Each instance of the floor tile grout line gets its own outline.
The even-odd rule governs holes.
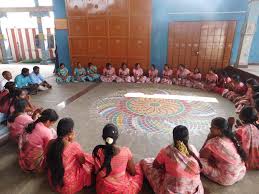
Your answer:
[[[102,83],[97,83],[93,84],[80,91],[74,95],[61,102],[56,105],[56,108],[59,110],[61,110],[65,108],[70,104],[81,97],[101,84]]]

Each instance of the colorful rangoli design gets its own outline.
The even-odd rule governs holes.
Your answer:
[[[164,133],[171,132],[174,127],[180,124],[187,126],[191,130],[206,130],[207,132],[212,117],[217,114],[209,103],[197,101],[190,101],[174,99],[166,99],[144,98],[124,97],[125,93],[121,92],[109,97],[102,99],[97,102],[97,107],[98,113],[109,121],[113,123],[122,129],[139,131],[146,132],[162,132]],[[159,91],[160,93],[163,92],[163,94],[172,94],[172,91]]]

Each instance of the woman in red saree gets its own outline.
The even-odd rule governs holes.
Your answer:
[[[246,107],[241,110],[239,117],[242,123],[242,125],[237,128],[236,133],[237,137],[240,141],[242,146],[246,153],[248,157],[248,160],[246,161],[246,165],[248,169],[259,169],[259,131],[257,127],[255,126],[259,125],[256,123],[258,119],[257,115],[257,111],[252,107]]]
[[[204,84],[202,82],[202,74],[201,74],[199,69],[197,66],[194,70],[194,72],[189,76],[189,80],[188,80],[186,85],[188,86],[186,87],[192,87],[198,89],[202,89],[204,88]]]
[[[244,83],[240,81],[240,76],[238,75],[233,75],[232,77],[232,81],[229,85],[228,92],[224,93],[223,97],[225,97],[230,100],[230,101],[235,102],[235,100],[239,97],[243,96],[246,92],[247,89]]]
[[[208,73],[207,72],[206,77],[205,86],[206,90],[211,91],[213,91],[217,85],[218,81],[218,76],[214,71],[213,69],[210,69]]]
[[[212,120],[211,124],[210,133],[204,145],[200,151],[200,159],[202,164],[203,170],[202,168],[202,173],[211,180],[221,185],[226,185],[224,186],[232,185],[237,182],[243,179],[246,173],[246,169],[244,161],[246,161],[246,154],[233,132],[231,128],[229,123],[223,118],[219,117]]]
[[[84,152],[81,147],[77,142],[74,142],[74,121],[70,118],[64,118],[59,121],[57,128],[57,138],[50,141],[47,149],[46,160],[48,170],[48,174],[49,182],[51,186],[56,192],[64,194],[73,194],[78,192],[83,189],[83,187],[92,185],[92,177],[94,169],[94,163],[93,159],[91,155]]]
[[[58,116],[55,110],[51,109],[47,109],[42,112],[40,117],[35,121],[31,123],[25,128],[25,132],[20,136],[19,141],[19,156],[18,154],[20,167],[25,171],[36,172],[42,172],[45,168],[45,155],[44,153],[48,144],[49,141],[54,138],[56,134],[55,133],[51,128],[58,119]]]
[[[247,91],[245,95],[243,96],[237,97],[234,102],[235,104],[236,109],[236,113],[239,113],[245,105],[246,106],[251,106],[253,103],[253,91],[252,87],[257,84],[257,81],[255,79],[251,78],[246,81]]]
[[[173,70],[168,66],[170,65],[166,64],[164,65],[163,76],[161,80],[161,83],[164,84],[172,84],[172,82]]]
[[[140,192],[142,186],[143,180],[143,175],[141,171],[140,165],[135,165],[133,159],[131,151],[126,147],[120,147],[115,144],[119,136],[117,127],[112,124],[108,124],[104,127],[102,136],[105,143],[105,145],[100,145],[95,147],[93,151],[93,155],[95,163],[96,179],[96,190],[97,194],[136,194]]]
[[[33,114],[33,116],[28,115],[26,112],[26,108],[28,105],[27,100],[21,99],[17,100],[16,100],[14,104],[14,112],[9,116],[7,125],[10,130],[10,137],[14,142],[18,143],[19,138],[21,134],[23,134],[25,127],[27,127],[28,124],[33,122],[34,120],[40,112],[41,111],[35,111]]]
[[[158,73],[158,69],[155,68],[157,67],[153,64],[152,63],[151,68],[148,73],[148,77],[146,81],[146,83],[155,83],[155,84],[159,83],[161,79],[158,75],[159,71]]]
[[[177,85],[187,86],[186,85],[186,83],[188,80],[189,75],[192,73],[191,71],[187,69],[185,65],[181,64],[178,67],[176,74],[176,78],[173,79],[173,83]]]
[[[156,158],[157,159],[145,159],[141,161],[141,165],[145,176],[149,182],[153,190],[157,194],[196,194],[203,194],[204,192],[203,186],[200,177],[201,165],[198,158],[198,153],[195,147],[188,144],[189,136],[188,129],[184,126],[176,126],[173,131],[174,144],[167,147],[161,150]]]
[[[10,108],[13,104],[15,99],[16,92],[15,83],[13,82],[7,82],[4,90],[0,92],[0,112],[4,114],[8,117],[10,113]]]

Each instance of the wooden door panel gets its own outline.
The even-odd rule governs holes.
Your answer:
[[[198,56],[193,56],[191,57],[191,61],[190,65],[191,63],[190,67],[192,71],[193,71],[196,66],[198,66]]]
[[[93,57],[99,56],[103,56],[103,57],[107,56],[108,52],[107,43],[107,39],[105,38],[89,38],[88,51],[89,56],[95,56]]]
[[[140,64],[143,69],[145,74],[146,74],[149,68],[148,60],[144,58],[128,58],[128,65],[131,71],[132,74],[132,70],[136,63],[140,63]]]
[[[113,57],[127,57],[128,45],[128,40],[124,38],[125,39],[121,38],[112,38],[111,37],[109,46],[110,56]]]
[[[108,59],[108,62],[112,64],[116,71],[117,75],[119,74],[119,70],[121,66],[122,63],[127,63],[127,58],[112,58]]]
[[[232,22],[229,22],[227,33],[227,38],[226,42],[229,42],[227,43],[232,42],[233,42],[233,41],[235,34],[236,22],[234,21],[230,21]]]
[[[87,10],[87,12],[88,16],[105,15],[107,14],[108,10],[108,4],[107,0],[86,0]]]
[[[150,23],[146,16],[133,16],[129,19],[131,20],[130,29],[130,36],[133,37],[143,37],[148,38],[150,34]]]
[[[131,15],[151,15],[152,9],[152,0],[130,0],[130,5]]]
[[[176,66],[180,64],[179,61],[178,57],[179,59],[179,55],[175,55],[174,57],[173,55],[173,61],[172,62],[173,66]]]
[[[66,0],[66,5],[67,13],[69,17],[72,16],[86,16],[86,14],[85,9],[86,9],[84,1],[80,0]]]
[[[129,27],[128,18],[122,17],[111,17],[109,21],[109,32],[111,37],[116,36],[123,37],[127,37],[128,35],[128,31]]]
[[[138,38],[134,39],[131,39],[129,43],[129,56],[132,57],[142,57],[147,56],[147,51],[148,53],[149,49],[148,39],[142,38],[144,39]]]
[[[84,37],[80,38],[76,37],[74,38],[70,38],[70,51],[72,55],[87,55],[88,49],[88,39]]]
[[[69,20],[68,18],[69,32],[70,36],[86,36],[88,35],[88,31],[87,22],[86,18],[70,18]]]
[[[129,0],[108,0],[108,5],[109,13],[110,15],[127,16],[129,11]]]
[[[71,61],[73,65],[73,68],[75,68],[74,65],[75,63],[80,62],[83,67],[87,67],[88,65],[89,60],[87,56],[73,56]]]
[[[89,18],[88,21],[88,32],[89,36],[106,36],[107,34],[107,20],[105,18],[99,17],[101,18]]]

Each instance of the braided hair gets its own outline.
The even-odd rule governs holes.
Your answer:
[[[40,117],[35,121],[29,124],[25,129],[26,132],[30,134],[32,133],[32,132],[35,128],[37,124],[41,122],[44,123],[48,121],[54,122],[58,120],[59,117],[55,110],[51,109],[47,109],[42,112]]]
[[[243,162],[247,160],[247,156],[240,143],[237,138],[235,134],[233,133],[232,128],[229,124],[227,120],[221,117],[216,117],[218,118],[213,119],[211,123],[211,126],[215,127],[219,129],[223,135],[224,136],[230,139],[234,144],[238,153],[240,156]]]
[[[9,123],[13,123],[18,116],[22,113],[24,113],[26,108],[28,105],[28,104],[27,100],[23,99],[18,99],[20,100],[16,100],[14,104],[14,108],[15,110],[12,115],[9,116],[8,121]]]
[[[199,159],[189,148],[188,142],[189,140],[189,132],[186,126],[180,125],[176,126],[173,130],[173,134],[174,146],[175,147],[180,151],[178,145],[176,144],[180,141],[181,142],[183,142],[187,149],[190,155],[195,158],[198,163],[201,169],[202,167],[202,165]]]
[[[115,145],[119,135],[118,129],[115,125],[111,124],[107,124],[103,129],[103,133],[102,137],[105,142],[105,145],[99,145],[94,148],[93,153],[93,157],[98,159],[99,161],[100,159],[98,152],[101,148],[103,150],[105,158],[104,157],[104,161],[101,167],[98,171],[97,174],[104,169],[106,169],[106,175],[105,177],[109,176],[109,175],[111,172],[112,171],[111,162],[112,159],[115,154],[115,149],[114,145]]]
[[[63,179],[65,170],[64,168],[62,154],[64,150],[64,146],[63,138],[72,133],[73,131],[74,125],[74,121],[70,118],[64,118],[59,121],[59,122],[57,126],[57,139],[54,140],[51,144],[47,153],[46,162],[47,162],[47,166],[51,173],[51,180],[54,187],[58,186],[62,188],[64,185],[64,181]]]

